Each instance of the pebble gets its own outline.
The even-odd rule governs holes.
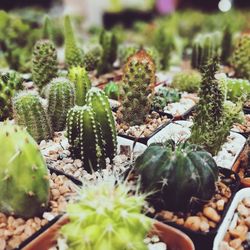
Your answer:
[[[198,231],[200,228],[201,221],[200,217],[196,216],[191,216],[187,218],[184,224],[184,226],[194,231]]]
[[[203,213],[206,217],[214,222],[218,223],[220,221],[221,217],[214,208],[210,207],[206,207],[203,209]]]
[[[148,249],[151,250],[167,250],[167,248],[166,244],[162,242],[157,242],[159,243],[153,243],[155,244],[149,243],[148,245]]]

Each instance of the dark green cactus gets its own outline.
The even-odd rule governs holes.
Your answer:
[[[108,98],[116,100],[120,99],[119,98],[120,92],[120,88],[119,84],[122,84],[120,83],[116,83],[112,81],[110,82],[105,86],[104,91]]]
[[[78,47],[76,39],[74,33],[70,18],[69,16],[65,16],[64,22],[64,26],[65,46],[65,62],[67,66],[67,67],[78,66],[83,66],[83,54],[82,50]]]
[[[95,88],[93,88],[88,92],[87,99],[87,104],[91,107],[94,112],[95,122],[100,125],[100,127],[104,142],[105,154],[105,156],[111,159],[111,161],[114,157],[116,153],[117,147],[117,139],[115,123],[113,115],[110,106],[109,101],[107,97],[104,92],[99,89]]]
[[[248,34],[243,34],[243,35],[238,38],[240,39],[238,39],[233,52],[231,62],[232,66],[234,67],[236,72],[236,76],[242,78],[250,80],[250,35]]]
[[[27,127],[27,130],[38,143],[42,140],[46,140],[52,138],[52,131],[50,121],[44,108],[42,104],[41,99],[37,94],[33,93],[21,92],[14,97],[13,102],[14,119],[17,124],[22,126]]]
[[[76,66],[78,67],[74,67],[70,68],[68,76],[72,83],[74,83],[76,96],[76,105],[82,106],[86,104],[86,97],[87,93],[91,87],[91,83],[87,72],[84,67]]]
[[[98,66],[101,62],[103,50],[101,45],[99,43],[95,43],[97,44],[86,45],[83,50],[84,51],[83,62],[85,67],[87,71],[91,71],[96,70]]]
[[[104,149],[103,144],[103,138],[99,126],[95,121],[95,116],[94,112],[91,107],[84,105],[86,106],[76,106],[69,111],[67,118],[67,135],[69,142],[70,146],[70,150],[74,158],[82,159],[84,168],[87,172],[91,173],[106,166]]]
[[[16,91],[21,90],[23,87],[22,82],[23,84],[23,79],[19,73],[14,71],[7,71],[9,72],[4,72],[0,74],[0,121],[13,117],[12,116],[11,99],[14,95]]]
[[[42,215],[48,205],[49,199],[49,180],[48,171],[44,160],[38,148],[38,146],[34,140],[25,129],[18,126],[7,123],[2,123],[0,126],[0,141],[4,143],[0,148],[1,161],[0,162],[0,176],[1,180],[0,185],[1,190],[0,195],[0,210],[2,213],[14,216],[29,218]]]
[[[223,35],[221,47],[222,48],[221,59],[222,63],[225,65],[227,65],[229,63],[229,59],[231,55],[232,51],[233,43],[233,33],[231,29],[230,25],[227,25],[224,30]]]
[[[117,40],[115,34],[114,34],[111,32],[103,30],[100,35],[100,43],[103,49],[102,58],[97,70],[98,70],[98,74],[102,74],[112,70],[113,66],[113,64],[115,61],[117,57],[117,53],[118,45]]]
[[[73,84],[67,79],[62,77],[58,78],[56,78],[52,80],[48,87],[48,97],[47,95],[48,103],[48,109],[47,107],[48,114],[50,118],[52,126],[54,131],[63,131],[66,126],[66,122],[67,114],[70,108],[74,107],[75,97],[75,92]]]
[[[54,45],[51,41],[47,40],[41,40],[36,43],[33,51],[32,62],[32,75],[33,81],[39,89],[39,91],[42,91],[42,88],[48,84],[53,78],[57,76],[57,55],[56,50]]]
[[[120,110],[122,115],[121,120],[126,123],[130,125],[138,125],[143,124],[146,117],[150,112],[152,100],[148,96],[153,93],[154,86],[155,82],[155,66],[153,62],[151,57],[142,49],[135,54],[129,58],[124,68],[123,85],[124,95],[122,98],[122,106]]]

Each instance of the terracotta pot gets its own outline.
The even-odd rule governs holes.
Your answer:
[[[167,244],[168,250],[195,250],[194,245],[190,238],[185,234],[179,230],[172,227],[164,224],[160,222],[156,221],[154,224],[153,230],[150,233],[150,235],[158,235],[161,241]],[[61,227],[69,222],[68,216],[64,215],[55,223],[23,248],[23,250],[47,250],[55,245]]]

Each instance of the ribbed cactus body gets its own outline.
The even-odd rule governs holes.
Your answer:
[[[6,214],[28,218],[41,215],[47,207],[49,200],[49,182],[48,171],[44,160],[38,148],[38,146],[34,140],[25,129],[15,125],[5,124],[0,124],[0,141],[4,143],[0,148],[1,161],[0,162],[0,180],[1,178],[0,187],[1,190],[0,195],[0,211]]]
[[[87,93],[91,86],[91,83],[89,78],[88,73],[83,67],[77,66],[78,67],[74,67],[70,68],[68,78],[69,76],[69,78],[75,86],[76,100],[76,105],[82,106],[86,104],[86,97]]]
[[[77,106],[71,109],[68,114],[67,121],[67,134],[70,146],[70,150],[74,158],[78,158],[82,160],[84,169],[90,173],[99,169],[100,168],[104,168],[106,164],[105,162],[105,158],[103,144],[102,140],[103,140],[101,132],[100,134],[100,129],[96,123],[94,113],[91,107],[85,105],[81,107]]]
[[[155,82],[155,66],[153,62],[151,57],[147,54],[145,50],[141,50],[129,58],[124,68],[123,85],[124,95],[122,98],[122,110],[121,108],[122,116],[122,120],[130,125],[136,125],[143,124],[144,121],[151,108],[151,104],[152,100],[148,98],[149,94],[152,94]]]
[[[36,43],[33,51],[32,60],[32,77],[34,82],[39,89],[40,92],[44,86],[48,84],[53,78],[57,76],[57,55],[56,50],[54,45],[51,41],[47,40],[41,40]]]
[[[13,102],[14,118],[17,124],[22,126],[27,127],[27,130],[37,142],[44,140],[50,139],[52,136],[52,130],[50,125],[50,121],[43,106],[40,98],[37,94],[33,93],[22,92],[14,97]]]
[[[250,80],[250,35],[248,34],[243,34],[238,40],[235,46],[232,57],[231,62],[232,65],[235,69],[237,77],[245,78],[246,79]]]
[[[115,156],[117,148],[117,140],[115,123],[113,115],[110,106],[109,101],[104,92],[99,89],[94,89],[93,87],[88,93],[87,98],[87,102],[90,107],[92,107],[94,114],[95,121],[100,125],[100,128],[102,133],[104,144],[106,158],[107,157],[111,159]]]
[[[83,64],[83,54],[80,48],[78,47],[76,39],[74,33],[70,18],[69,16],[65,16],[64,22],[65,46],[65,63],[66,63],[68,67],[77,66],[82,66]]]
[[[98,66],[101,62],[103,50],[101,45],[98,43],[94,44],[93,44],[85,46],[83,50],[84,50],[83,63],[87,71],[91,71],[96,70]]]
[[[73,85],[68,79],[61,77],[60,78],[56,78],[52,80],[52,81],[48,87],[48,114],[50,118],[52,126],[54,131],[62,131],[66,126],[66,122],[67,114],[70,108],[74,107],[75,97],[75,91]]]

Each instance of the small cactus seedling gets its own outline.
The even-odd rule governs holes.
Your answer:
[[[42,104],[41,99],[37,94],[33,93],[21,92],[15,96],[13,100],[13,104],[14,118],[17,124],[26,127],[28,131],[38,143],[42,140],[50,139],[52,136],[52,131],[49,119],[46,113],[45,109]]]
[[[83,62],[85,67],[87,71],[92,71],[96,69],[101,62],[103,50],[101,45],[98,43],[94,44],[93,44],[85,46],[83,50],[84,50]]]
[[[111,159],[112,160],[116,153],[117,147],[117,140],[115,123],[113,115],[110,106],[109,101],[104,92],[99,89],[92,88],[88,93],[87,98],[87,102],[94,112],[95,121],[100,125],[100,129],[103,137],[104,146],[105,150],[105,156]]]
[[[68,67],[77,66],[82,66],[83,64],[83,54],[80,48],[78,47],[76,39],[74,33],[70,18],[69,16],[65,16],[64,22],[65,46],[65,61]]]
[[[50,118],[52,125],[54,131],[62,131],[66,126],[66,120],[67,114],[70,108],[74,107],[75,95],[75,91],[73,85],[68,79],[61,77],[60,78],[56,78],[52,80],[48,87],[48,114]]]
[[[30,218],[35,216],[39,216],[44,212],[48,205],[49,199],[49,184],[48,171],[44,160],[38,148],[38,146],[34,140],[25,129],[18,126],[7,123],[2,123],[0,126],[0,141],[4,143],[0,148],[1,161],[0,162],[0,176],[1,180],[0,185],[1,192],[0,193],[0,211],[5,214],[27,218]]]
[[[124,95],[122,98],[122,106],[121,110],[122,116],[121,120],[131,125],[138,125],[143,124],[146,117],[149,113],[151,108],[151,104],[152,100],[148,96],[153,93],[153,90],[155,82],[155,66],[153,62],[151,57],[142,49],[135,54],[129,58],[124,68],[123,87]]]
[[[120,91],[119,83],[117,83],[110,81],[112,82],[110,82],[105,86],[104,91],[108,98],[112,99],[117,100],[119,99]]]
[[[50,82],[53,78],[57,76],[57,55],[56,50],[54,45],[51,41],[47,40],[41,40],[36,43],[33,51],[32,62],[32,77],[34,82],[39,89],[39,91],[42,91],[42,88]]]
[[[93,250],[133,250],[147,250],[148,248],[144,240],[147,234],[153,225],[153,220],[141,213],[141,211],[145,205],[145,195],[139,194],[137,191],[134,195],[130,195],[130,188],[124,183],[120,183],[117,186],[115,178],[110,180],[111,176],[109,179],[100,180],[95,183],[87,185],[80,190],[79,201],[74,204],[68,205],[67,212],[70,222],[64,226],[61,231],[64,238],[66,238],[68,250],[84,249]]]
[[[81,106],[85,105],[86,103],[86,97],[87,93],[91,87],[91,83],[87,72],[84,67],[76,66],[78,67],[74,67],[70,68],[68,76],[69,78],[75,86],[76,98],[76,105]]]

